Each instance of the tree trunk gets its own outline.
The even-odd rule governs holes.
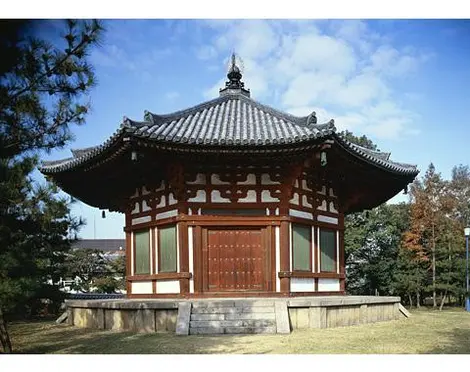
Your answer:
[[[408,293],[410,306],[410,310],[412,307],[412,298],[411,293]]]
[[[435,248],[436,244],[435,243],[435,227],[433,222],[432,227],[432,277],[433,297],[433,308],[437,308],[436,289],[436,265]]]
[[[418,289],[416,292],[416,307],[419,308],[420,308],[420,293]]]
[[[2,345],[4,353],[11,353],[12,351],[11,343],[7,328],[6,322],[3,315],[3,312],[0,305],[0,341]]]
[[[441,302],[439,310],[442,311],[446,298],[447,294],[447,289],[446,289],[443,296],[441,300]]]

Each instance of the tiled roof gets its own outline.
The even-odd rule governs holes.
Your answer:
[[[332,133],[335,129],[332,121],[323,125],[307,124],[307,117],[296,117],[276,110],[268,106],[259,103],[241,94],[229,94],[186,110],[162,116],[146,112],[145,116],[146,122],[135,122],[128,120],[125,124],[137,128],[134,132],[135,136],[163,142],[197,144],[202,146],[213,145],[236,145],[257,146],[294,143],[325,136]]]
[[[47,174],[65,171],[93,159],[118,142],[125,136],[157,143],[164,144],[196,147],[202,150],[215,147],[254,149],[268,149],[276,146],[301,144],[323,138],[335,138],[349,151],[375,165],[400,174],[417,174],[416,166],[396,163],[389,160],[390,154],[369,150],[353,144],[337,135],[333,120],[323,124],[317,124],[315,113],[301,118],[279,111],[252,99],[242,92],[235,89],[231,92],[226,91],[218,98],[184,110],[165,115],[159,115],[146,111],[144,117],[144,121],[135,121],[125,117],[118,131],[102,145],[91,148],[72,150],[74,157],[60,161],[44,162],[41,171]]]
[[[74,241],[71,245],[72,249],[95,249],[107,252],[121,251],[125,251],[125,239],[79,239],[81,240]]]
[[[419,172],[416,165],[401,163],[396,162],[389,160],[391,154],[389,153],[371,150],[355,144],[351,142],[340,136],[335,136],[341,144],[352,153],[357,156],[375,165],[393,172],[395,173],[407,175],[417,175]]]

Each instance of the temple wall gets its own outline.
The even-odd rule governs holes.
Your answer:
[[[273,226],[272,246],[274,258],[275,281],[272,285],[272,291],[282,293],[280,274],[284,272],[281,268],[281,257],[286,245],[289,252],[289,269],[290,273],[288,290],[294,293],[321,292],[337,292],[344,291],[344,279],[339,279],[341,271],[339,258],[341,254],[339,229],[342,229],[342,216],[339,212],[337,197],[332,187],[315,185],[306,173],[302,172],[287,185],[282,181],[285,176],[279,167],[248,167],[244,168],[232,168],[225,172],[196,172],[184,175],[182,188],[175,188],[170,181],[162,180],[158,186],[153,189],[143,186],[137,189],[130,198],[130,206],[125,224],[133,231],[150,228],[152,235],[150,244],[151,260],[150,281],[134,276],[128,290],[131,294],[140,295],[150,294],[159,295],[167,295],[197,292],[195,277],[197,270],[194,259],[197,243],[195,239],[195,226],[180,223],[179,216],[227,216],[223,212],[239,217],[244,215],[236,212],[245,209],[256,212],[253,217],[286,215],[292,218],[288,223],[288,239],[282,236],[279,224]],[[311,277],[302,276],[293,269],[292,224],[302,223],[312,227],[311,240]],[[177,246],[177,269],[173,276],[165,275],[159,276],[158,237],[159,226],[173,224],[177,226],[176,242]],[[336,231],[336,266],[334,272],[328,271],[327,277],[320,271],[320,229],[328,229]],[[181,247],[185,247],[187,267],[181,271]],[[134,257],[130,257],[131,273],[134,275]],[[186,202],[180,202],[177,195],[185,195]],[[133,234],[131,234],[131,251],[134,252]],[[288,200],[281,200],[287,191],[289,196]],[[338,279],[329,277],[338,274]]]

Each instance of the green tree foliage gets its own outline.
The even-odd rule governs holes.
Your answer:
[[[347,291],[352,294],[369,294],[392,295],[396,293],[393,283],[397,268],[397,261],[399,249],[401,242],[401,236],[407,228],[407,221],[408,205],[403,203],[396,205],[382,205],[368,212],[356,213],[346,217],[345,226],[345,239],[347,282]]]
[[[87,97],[95,83],[95,78],[87,57],[92,47],[98,43],[103,31],[102,25],[95,21],[68,21],[64,26],[64,37],[59,41],[51,42],[38,35],[45,30],[53,29],[48,21],[2,20],[0,24],[0,144],[0,339],[5,352],[12,351],[3,314],[10,318],[12,314],[33,313],[36,302],[57,295],[47,283],[52,283],[62,275],[62,265],[69,243],[81,221],[70,217],[70,204],[67,199],[58,197],[58,190],[52,185],[34,185],[30,174],[37,164],[39,152],[63,146],[72,139],[69,124],[82,124],[89,107]]]
[[[102,293],[114,293],[118,290],[124,289],[125,267],[125,256],[120,256],[117,258],[108,258],[101,250],[91,249],[77,249],[68,253],[65,262],[65,275],[67,278],[75,281],[71,288],[81,292],[89,292],[94,291]]]
[[[411,305],[419,306],[428,297],[432,297],[434,307],[438,306],[439,298],[441,310],[447,299],[453,299],[462,304],[465,294],[465,246],[462,232],[464,226],[470,222],[470,170],[468,166],[459,165],[452,169],[452,180],[444,180],[431,163],[425,174],[414,181],[410,188],[410,200],[409,204],[391,205],[383,205],[370,211],[366,211],[349,215],[345,217],[345,241],[346,285],[347,291],[352,294],[365,294],[398,295]],[[376,145],[365,136],[355,137],[351,132],[345,131],[340,134],[350,141],[364,147],[376,150]]]
[[[360,137],[356,136],[351,132],[347,130],[346,130],[339,132],[339,135],[351,142],[365,148],[372,150],[379,151],[376,144],[372,143],[374,142],[368,138],[364,135]]]

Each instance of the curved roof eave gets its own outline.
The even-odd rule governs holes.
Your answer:
[[[334,137],[339,144],[347,151],[351,154],[377,167],[396,174],[401,175],[407,175],[415,177],[419,172],[416,165],[400,163],[389,160],[390,153],[383,153],[376,151],[367,149],[361,146],[355,144],[336,134],[334,134]],[[378,156],[375,154],[387,154],[387,156]]]

